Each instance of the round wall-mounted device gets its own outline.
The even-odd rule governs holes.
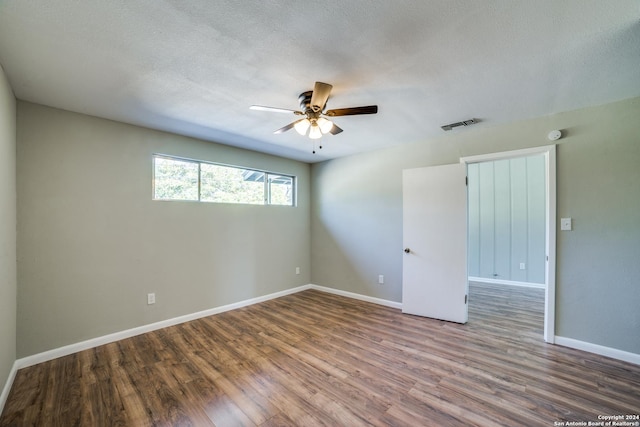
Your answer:
[[[554,130],[550,132],[549,131],[548,138],[550,141],[554,141],[560,139],[562,135],[561,131],[559,130]]]

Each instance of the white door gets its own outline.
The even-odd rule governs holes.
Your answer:
[[[467,273],[467,210],[466,165],[462,164],[449,165],[403,170],[403,239],[405,250],[403,265],[403,295],[402,309],[404,313],[423,316],[460,323],[466,323],[468,318],[467,301],[468,284]]]

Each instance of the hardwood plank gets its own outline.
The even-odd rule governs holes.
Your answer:
[[[544,297],[543,290],[471,283],[469,324],[461,325],[403,314],[398,310],[316,291],[306,291],[141,335],[19,370],[0,419],[0,426],[99,425],[130,426],[180,425],[299,426],[419,425],[478,426],[519,425],[546,426],[565,421],[596,421],[599,414],[640,414],[640,366],[542,342]]]

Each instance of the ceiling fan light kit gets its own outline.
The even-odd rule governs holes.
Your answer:
[[[323,117],[321,117],[317,119],[317,124],[323,134],[329,133],[335,124],[331,121]]]
[[[316,124],[312,124],[310,128],[309,134],[309,138],[314,139],[318,139],[322,137],[322,133],[318,125]]]
[[[318,139],[324,134],[331,132],[332,128],[334,127],[334,123],[327,119],[323,117],[319,117],[318,119],[310,119],[306,118],[295,122],[294,128],[300,135],[305,136],[309,129],[309,137],[312,139]]]
[[[306,116],[274,131],[275,134],[283,133],[293,128],[298,133],[303,136],[307,135],[307,130],[309,139],[319,139],[324,134],[330,133],[335,136],[343,131],[343,130],[326,117],[332,117],[352,115],[373,114],[377,114],[377,105],[326,110],[326,103],[329,98],[332,89],[332,85],[321,82],[316,82],[313,91],[306,91],[299,95],[299,99],[301,111],[256,105],[249,107],[254,110],[277,112]]]
[[[304,119],[297,121],[294,125],[295,130],[301,135],[304,136],[309,128],[311,124],[309,120],[307,119]]]

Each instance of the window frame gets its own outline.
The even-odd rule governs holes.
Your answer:
[[[297,207],[297,176],[289,174],[241,166],[182,157],[157,153],[152,154],[152,201],[182,202],[190,202],[220,204],[242,205],[267,206]],[[263,193],[263,203],[233,202],[223,202],[202,200],[202,164],[238,169],[244,171],[249,171],[264,174]],[[197,199],[180,199],[156,198],[156,159],[163,159],[197,164],[198,168],[197,193]],[[291,204],[283,204],[271,203],[271,183],[270,176],[286,177],[291,179]]]

